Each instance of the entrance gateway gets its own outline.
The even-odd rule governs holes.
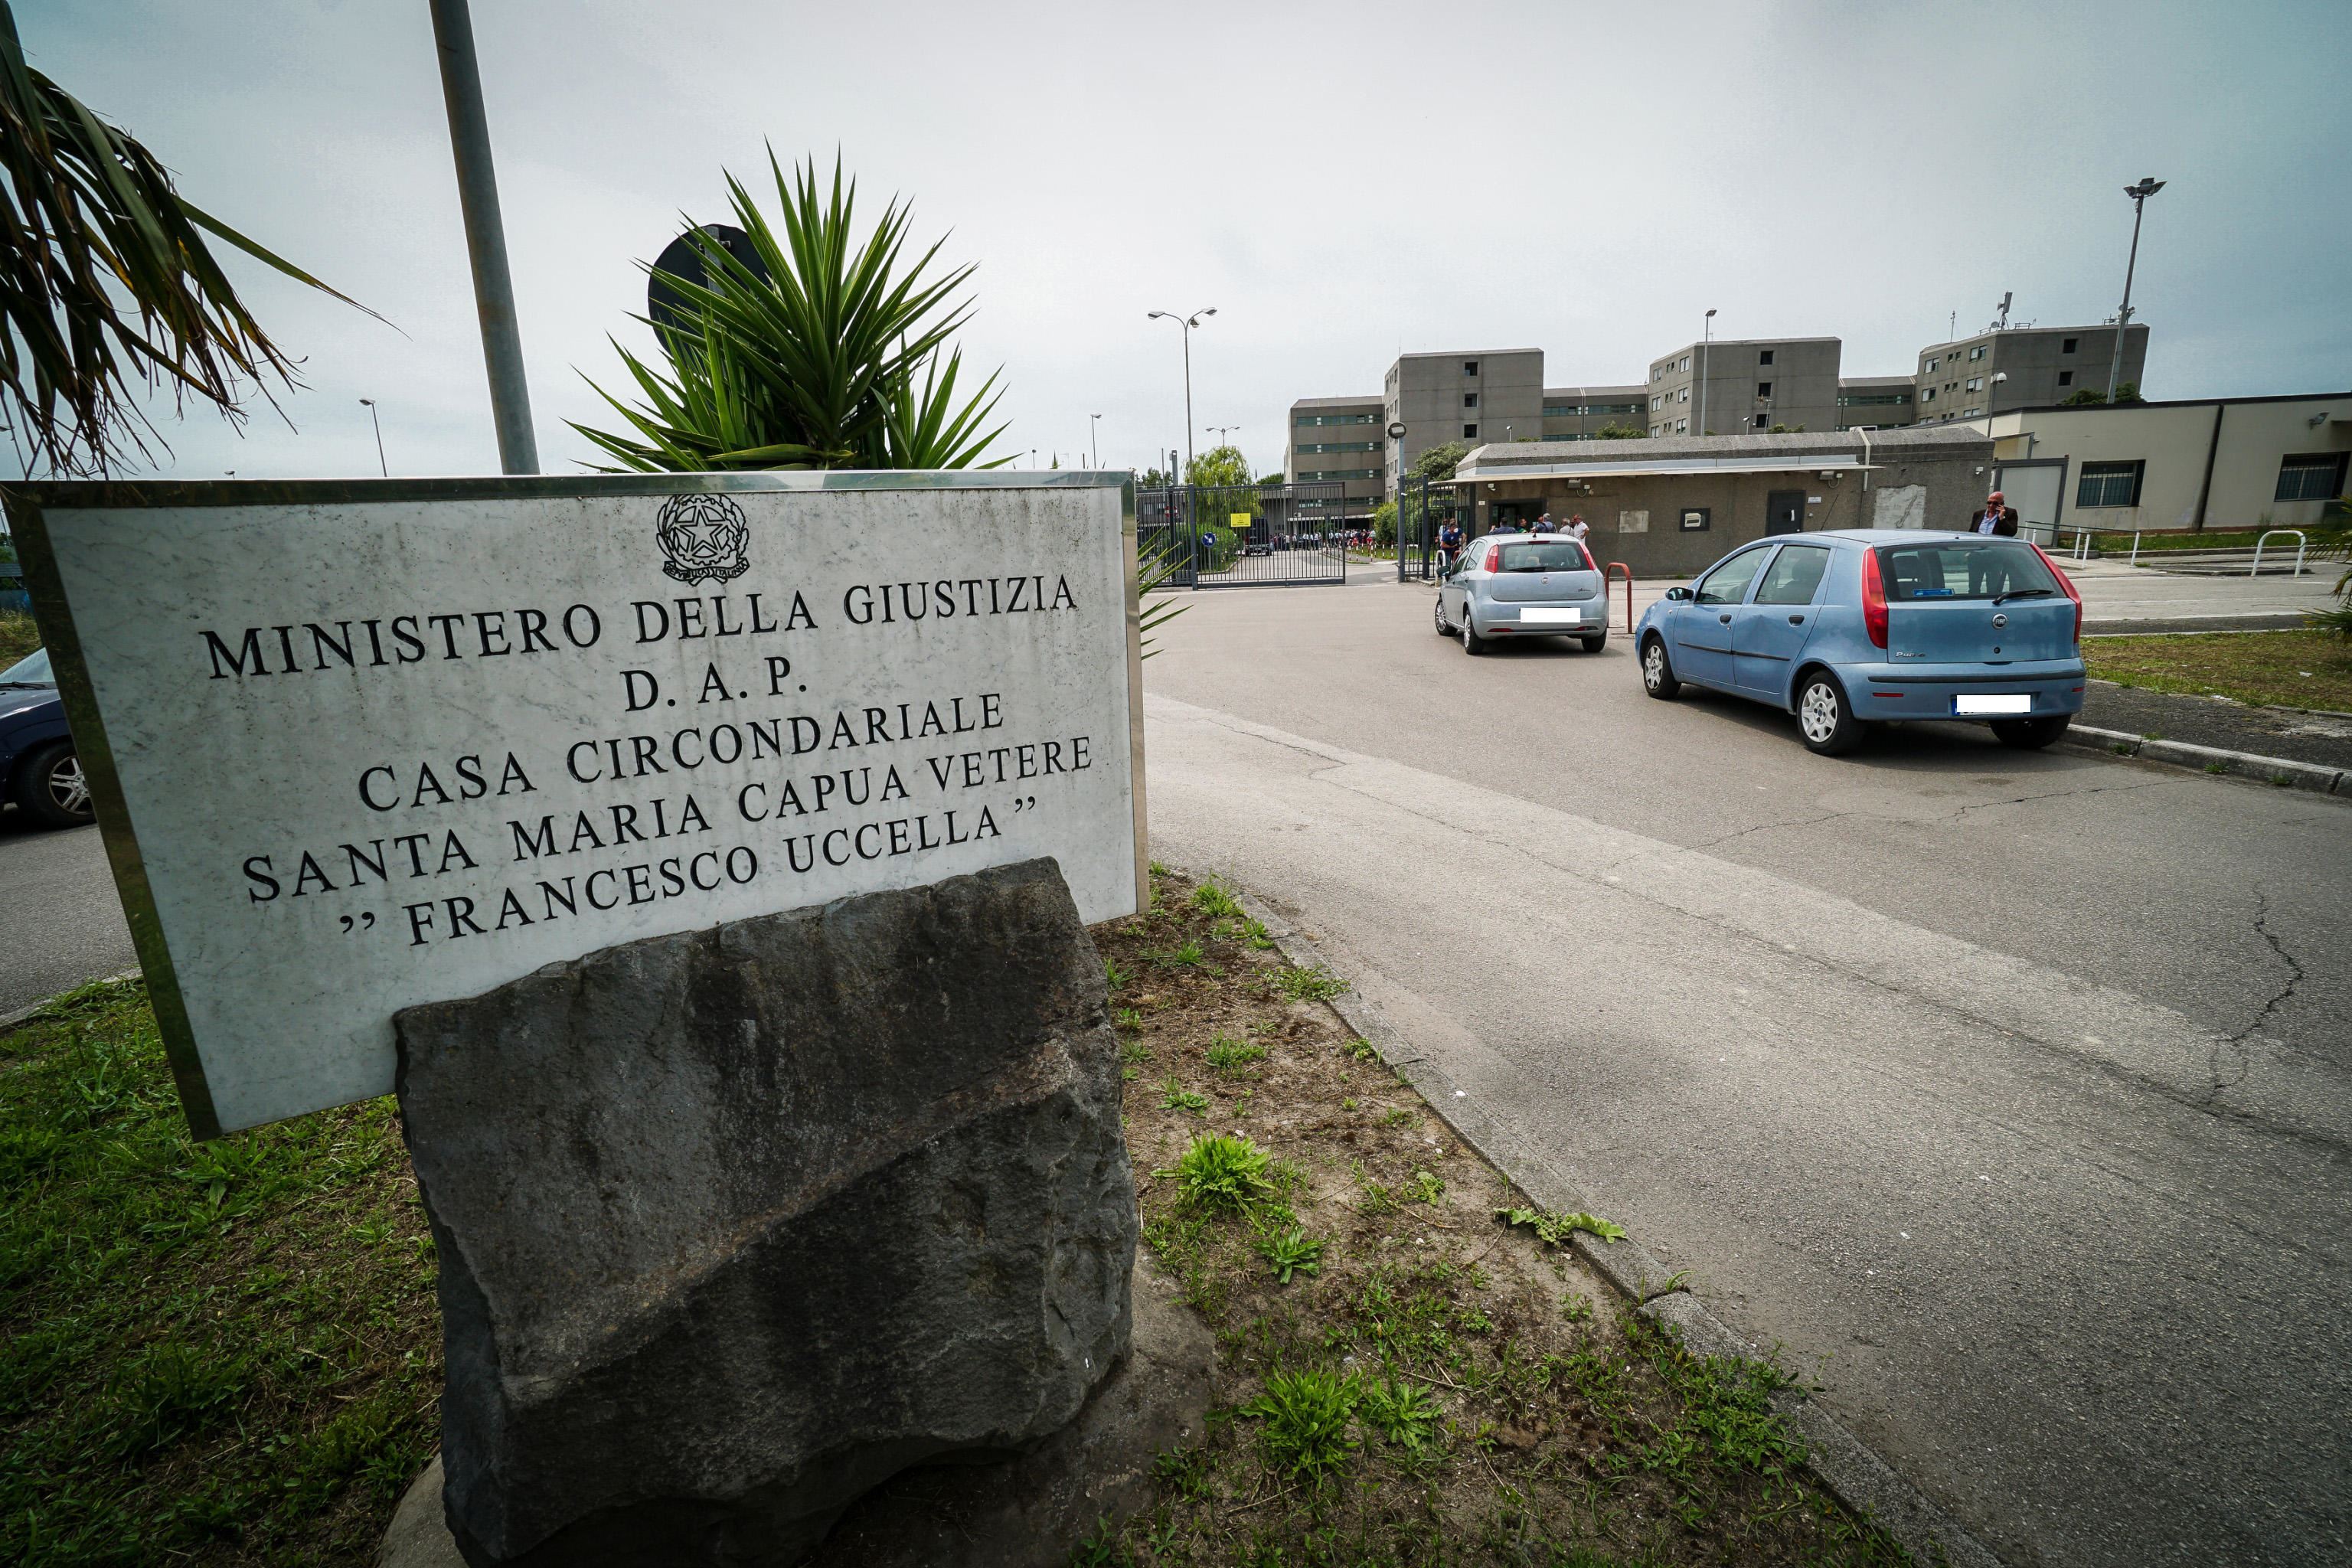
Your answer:
[[[803,473],[356,481],[36,484],[10,489],[6,507],[189,1121],[203,1138],[393,1090],[396,1011],[478,994],[544,967],[621,943],[1054,856],[1086,922],[1131,912],[1147,900],[1133,515],[1126,474]]]

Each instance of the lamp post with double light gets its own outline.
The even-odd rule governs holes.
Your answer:
[[[1188,479],[1192,458],[1194,437],[1190,381],[1189,341],[1190,331],[1200,325],[1204,318],[1216,314],[1215,307],[1200,310],[1190,316],[1157,310],[1148,312],[1148,319],[1166,319],[1175,322],[1183,330],[1184,381],[1187,431],[1186,453]]]
[[[1712,321],[1717,313],[1717,308],[1710,308],[1705,313],[1702,351],[1700,364],[1697,421],[1700,436],[1708,434],[1705,419],[1705,414]]]
[[[388,464],[385,459],[377,405],[374,399],[362,397],[358,401],[370,409],[375,437],[379,449],[380,469],[383,477],[388,477]]]

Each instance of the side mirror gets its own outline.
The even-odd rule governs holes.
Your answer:
[[[1693,599],[1693,591],[1687,586],[1677,585],[1667,588],[1664,595],[1664,599],[1675,602],[1685,602]]]

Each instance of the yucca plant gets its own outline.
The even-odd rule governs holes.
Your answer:
[[[144,146],[100,117],[26,61],[10,7],[0,0],[0,415],[31,444],[25,460],[60,473],[100,473],[132,455],[150,458],[149,437],[166,447],[143,407],[142,393],[168,385],[179,408],[191,395],[241,423],[247,386],[268,399],[270,382],[295,386],[294,364],[249,312],[207,248],[205,232],[306,285],[357,303],[180,197],[162,163]]]
[[[747,263],[698,227],[689,234],[706,271],[703,282],[660,273],[680,307],[668,323],[647,319],[667,363],[657,366],[614,344],[642,400],[633,406],[590,381],[628,426],[618,433],[572,426],[615,461],[604,471],[703,471],[721,469],[950,468],[999,466],[982,456],[1005,426],[988,423],[1002,395],[994,373],[967,396],[958,390],[962,363],[948,342],[973,309],[958,292],[974,271],[970,264],[931,276],[942,241],[908,260],[911,210],[894,197],[870,231],[856,233],[856,186],[837,160],[828,190],[812,161],[787,174],[770,153],[777,214],[772,222],[740,180],[727,176],[734,223],[746,235],[757,265]]]
[[[2337,602],[2332,609],[2306,612],[2307,623],[2315,629],[2332,632],[2352,641],[2352,495],[2329,502],[2311,531],[2316,557],[2347,562],[2332,589]]]

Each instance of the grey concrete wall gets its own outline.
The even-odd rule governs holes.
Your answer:
[[[1536,439],[1541,433],[1544,356],[1541,350],[1466,351],[1399,356],[1384,377],[1384,422],[1402,420],[1409,429],[1402,445],[1402,466],[1407,469],[1425,451],[1451,441],[1465,441],[1472,447],[1503,439],[1507,425],[1519,439]],[[1386,466],[1392,479],[1398,465],[1393,443]],[[1476,426],[1476,434],[1465,434],[1468,426]]]
[[[1769,495],[1776,490],[1802,489],[1808,499],[1804,529],[1809,531],[1873,527],[1881,491],[1916,489],[1925,492],[1922,527],[1962,530],[1984,492],[1977,468],[1989,465],[1990,443],[1984,454],[1892,461],[1867,476],[1850,472],[1826,479],[1814,473],[1660,475],[1593,479],[1588,489],[1573,489],[1559,479],[1501,480],[1477,486],[1481,529],[1490,500],[1542,502],[1558,521],[1580,512],[1591,529],[1588,542],[1598,562],[1622,562],[1639,577],[1688,575],[1702,570],[1737,545],[1765,535]],[[1705,531],[1685,531],[1679,522],[1685,509],[1706,509],[1710,515]],[[1646,531],[1632,532],[1623,526],[1626,512],[1647,512]]]
[[[1727,340],[1686,345],[1652,362],[1652,410],[1642,423],[1644,430],[1663,424],[1664,434],[1741,434],[1782,425],[1815,432],[1832,430],[1837,426],[1836,394],[1843,344],[1833,336],[1767,340]]]
[[[1995,413],[2061,403],[2084,387],[2105,392],[2116,333],[2112,326],[2018,328],[1983,333],[1921,350],[1915,381],[1920,422],[1943,422],[1976,406]],[[2144,377],[2149,329],[2142,322],[2129,328],[2119,381],[2137,384],[2146,396]],[[1972,393],[1966,384],[1979,378],[1985,384]],[[2007,374],[2006,382],[1993,382],[1995,373]],[[2063,347],[2070,339],[2076,344],[2072,353]]]

